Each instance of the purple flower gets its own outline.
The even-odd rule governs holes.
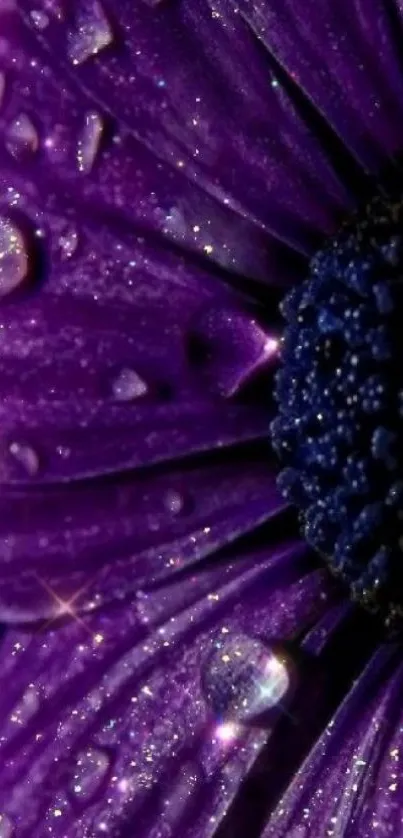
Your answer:
[[[1,502],[0,619],[2,625],[0,723],[0,838],[290,838],[396,838],[403,834],[401,648],[383,630],[399,627],[402,612],[400,416],[403,402],[400,365],[402,174],[396,159],[403,146],[402,6],[400,0],[97,0],[0,0],[0,389]],[[283,466],[278,486],[275,447]]]

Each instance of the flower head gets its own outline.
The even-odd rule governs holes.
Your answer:
[[[384,639],[378,621],[348,597],[348,590],[391,622],[401,608],[400,533],[400,352],[401,174],[396,156],[403,147],[402,14],[399,3],[377,0],[281,2],[262,0],[0,0],[0,529],[0,619],[2,623],[0,726],[0,835],[10,838],[97,838],[101,835],[143,838],[309,838],[397,836],[401,833],[401,647]],[[375,188],[377,210],[363,217]],[[279,489],[276,448],[284,460]],[[288,500],[299,507],[302,534]],[[326,563],[348,583],[335,580]]]

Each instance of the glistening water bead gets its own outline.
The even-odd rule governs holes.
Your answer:
[[[258,639],[242,634],[231,636],[218,636],[203,668],[203,691],[216,718],[233,722],[250,722],[256,720],[269,710],[282,704],[290,692],[291,668],[285,654]]]
[[[275,392],[280,412],[272,424],[273,444],[285,467],[279,476],[279,485],[285,497],[298,508],[301,526],[307,540],[326,560],[331,570],[347,584],[354,599],[381,616],[388,628],[394,629],[403,627],[403,436],[401,432],[403,409],[403,214],[401,201],[377,196],[311,261],[310,276],[284,299],[281,309],[286,321],[282,342],[282,366],[277,374]]]

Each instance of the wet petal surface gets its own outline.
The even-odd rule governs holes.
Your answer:
[[[78,618],[76,613],[68,625],[55,630],[54,625],[39,633],[9,632],[2,645],[3,675],[10,685],[0,704],[0,745],[2,760],[0,788],[0,812],[19,837],[51,835],[129,835],[135,822],[138,836],[213,835],[241,783],[285,712],[290,696],[303,675],[294,652],[286,644],[299,632],[314,624],[332,601],[323,572],[309,571],[309,559],[299,545],[290,545],[268,551],[235,549],[227,560],[164,586],[144,587],[130,603]],[[211,701],[211,690],[222,681],[231,639],[239,690],[254,691],[269,713],[263,724],[249,727],[243,718],[222,716]],[[266,664],[252,673],[244,671],[250,642],[267,652]],[[281,667],[288,680],[278,700],[273,702],[271,689]],[[211,672],[210,656],[222,647],[221,667]]]

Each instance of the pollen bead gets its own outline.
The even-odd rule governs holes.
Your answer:
[[[403,435],[401,431],[403,410],[403,213],[399,204],[378,195],[313,258],[308,278],[283,299],[282,313],[286,323],[282,340],[282,365],[276,376],[275,395],[278,405],[278,414],[271,426],[273,445],[283,465],[277,482],[285,498],[297,507],[303,533],[308,541],[325,559],[331,570],[347,584],[353,598],[369,609],[380,614],[387,627],[394,630],[403,626]]]

